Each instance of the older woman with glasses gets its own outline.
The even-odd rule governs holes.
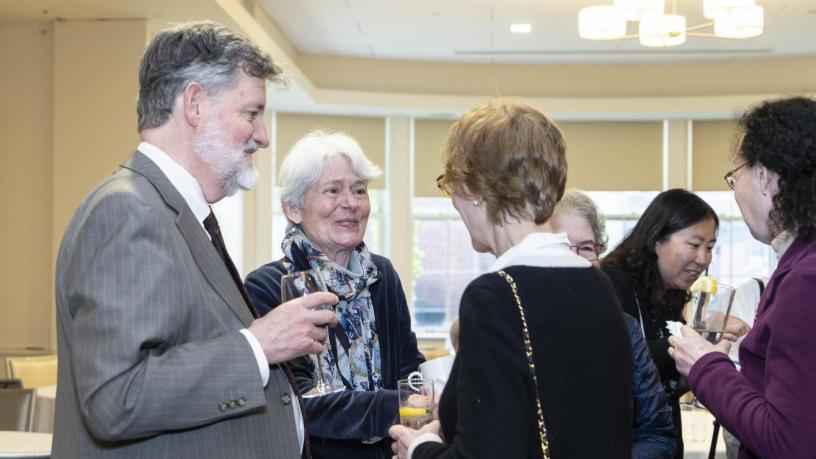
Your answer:
[[[607,279],[586,260],[571,252],[566,235],[554,233],[548,221],[564,190],[567,172],[564,141],[558,128],[544,115],[527,105],[497,102],[470,111],[453,125],[444,154],[444,175],[440,180],[465,224],[475,251],[492,253],[498,257],[490,272],[472,281],[462,295],[459,312],[460,343],[451,374],[439,403],[439,422],[430,423],[421,432],[397,425],[391,428],[395,452],[400,458],[483,457],[532,458],[629,458],[631,453],[631,390],[632,354],[623,317]]]
[[[595,204],[587,195],[572,189],[567,189],[555,209],[551,221],[556,231],[566,233],[570,243],[570,249],[578,255],[586,259],[596,267],[600,266],[599,257],[606,248],[607,235],[605,229],[605,220]]]
[[[725,176],[751,234],[766,245],[786,230],[796,238],[780,258],[777,267],[762,293],[753,326],[741,343],[739,354],[741,370],[736,370],[727,353],[727,345],[712,345],[689,327],[683,327],[681,337],[670,337],[670,351],[680,372],[688,376],[689,383],[696,396],[741,443],[739,458],[816,458],[816,396],[812,393],[816,383],[816,232],[816,101],[802,96],[763,103],[743,115],[738,124],[742,138],[733,160],[736,167]]]
[[[339,326],[329,330],[329,349],[320,355],[325,380],[346,390],[304,400],[306,426],[311,438],[312,457],[329,459],[390,458],[389,441],[383,439],[388,428],[397,421],[398,409],[397,380],[407,377],[424,359],[418,348],[400,279],[388,259],[369,252],[363,240],[370,211],[367,183],[381,173],[366,157],[357,142],[345,134],[314,131],[298,141],[284,159],[280,169],[281,202],[289,224],[282,244],[283,258],[263,266],[248,275],[246,281],[247,291],[258,312],[264,314],[279,305],[281,277],[292,272],[319,268],[329,291],[338,295]],[[314,387],[314,369],[310,359],[302,358],[289,363],[301,393]]]
[[[667,402],[658,371],[652,360],[637,320],[627,314],[624,314],[632,344],[634,363],[632,399],[633,415],[633,435],[632,459],[671,459],[676,454],[677,440],[672,421],[672,412]],[[567,189],[558,204],[550,221],[555,232],[565,232],[571,244],[570,249],[588,260],[596,267],[600,266],[598,255],[602,252],[607,239],[604,218],[591,198],[584,194],[575,190]]]

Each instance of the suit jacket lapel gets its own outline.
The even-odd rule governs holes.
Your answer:
[[[225,264],[216,251],[201,225],[181,195],[169,180],[153,162],[143,154],[136,151],[131,158],[120,166],[143,176],[152,183],[167,205],[177,213],[176,224],[189,247],[192,255],[197,265],[213,288],[244,324],[248,326],[252,322],[253,318],[250,311],[227,269]]]

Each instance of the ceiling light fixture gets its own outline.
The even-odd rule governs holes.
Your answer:
[[[665,4],[663,0],[614,0],[612,5],[589,6],[578,11],[579,33],[581,38],[592,40],[610,40],[632,38],[638,38],[642,45],[652,47],[667,47],[680,45],[685,42],[687,36],[698,37],[741,39],[762,35],[764,24],[764,12],[762,7],[755,4],[755,0],[703,0],[703,15],[712,21],[688,27],[685,16],[676,14],[676,0],[672,0],[672,14],[665,14]],[[635,21],[639,22],[637,34],[627,34],[627,21]],[[711,27],[713,32],[700,32]]]
[[[517,24],[512,24],[510,27],[510,31],[513,33],[522,34],[526,34],[531,32],[532,28],[531,24],[523,23],[515,23]]]

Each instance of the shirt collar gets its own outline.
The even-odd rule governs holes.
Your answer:
[[[155,163],[181,195],[192,211],[198,221],[203,224],[204,219],[208,216],[211,210],[204,196],[203,192],[199,183],[187,170],[159,148],[143,140],[139,145],[137,149]]]
[[[795,239],[791,233],[787,231],[783,231],[775,237],[774,237],[770,244],[776,253],[778,258],[782,258],[781,257],[794,241]]]
[[[536,232],[528,235],[517,244],[498,257],[491,268],[491,271],[497,271],[509,266],[559,267],[592,267],[591,263],[585,259],[577,255],[569,249],[569,242],[566,233],[550,233]]]

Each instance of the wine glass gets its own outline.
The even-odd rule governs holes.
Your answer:
[[[315,268],[311,270],[301,271],[285,275],[281,279],[281,300],[283,302],[312,293],[322,291],[327,291],[324,281],[319,270]],[[328,351],[328,347],[326,342],[324,342],[320,353],[310,356],[315,363],[317,371],[317,378],[315,386],[308,391],[302,394],[302,398],[309,398],[321,396],[341,391],[345,389],[343,386],[339,386],[326,381],[323,370],[322,355]],[[316,309],[334,310],[330,305],[320,305]]]

